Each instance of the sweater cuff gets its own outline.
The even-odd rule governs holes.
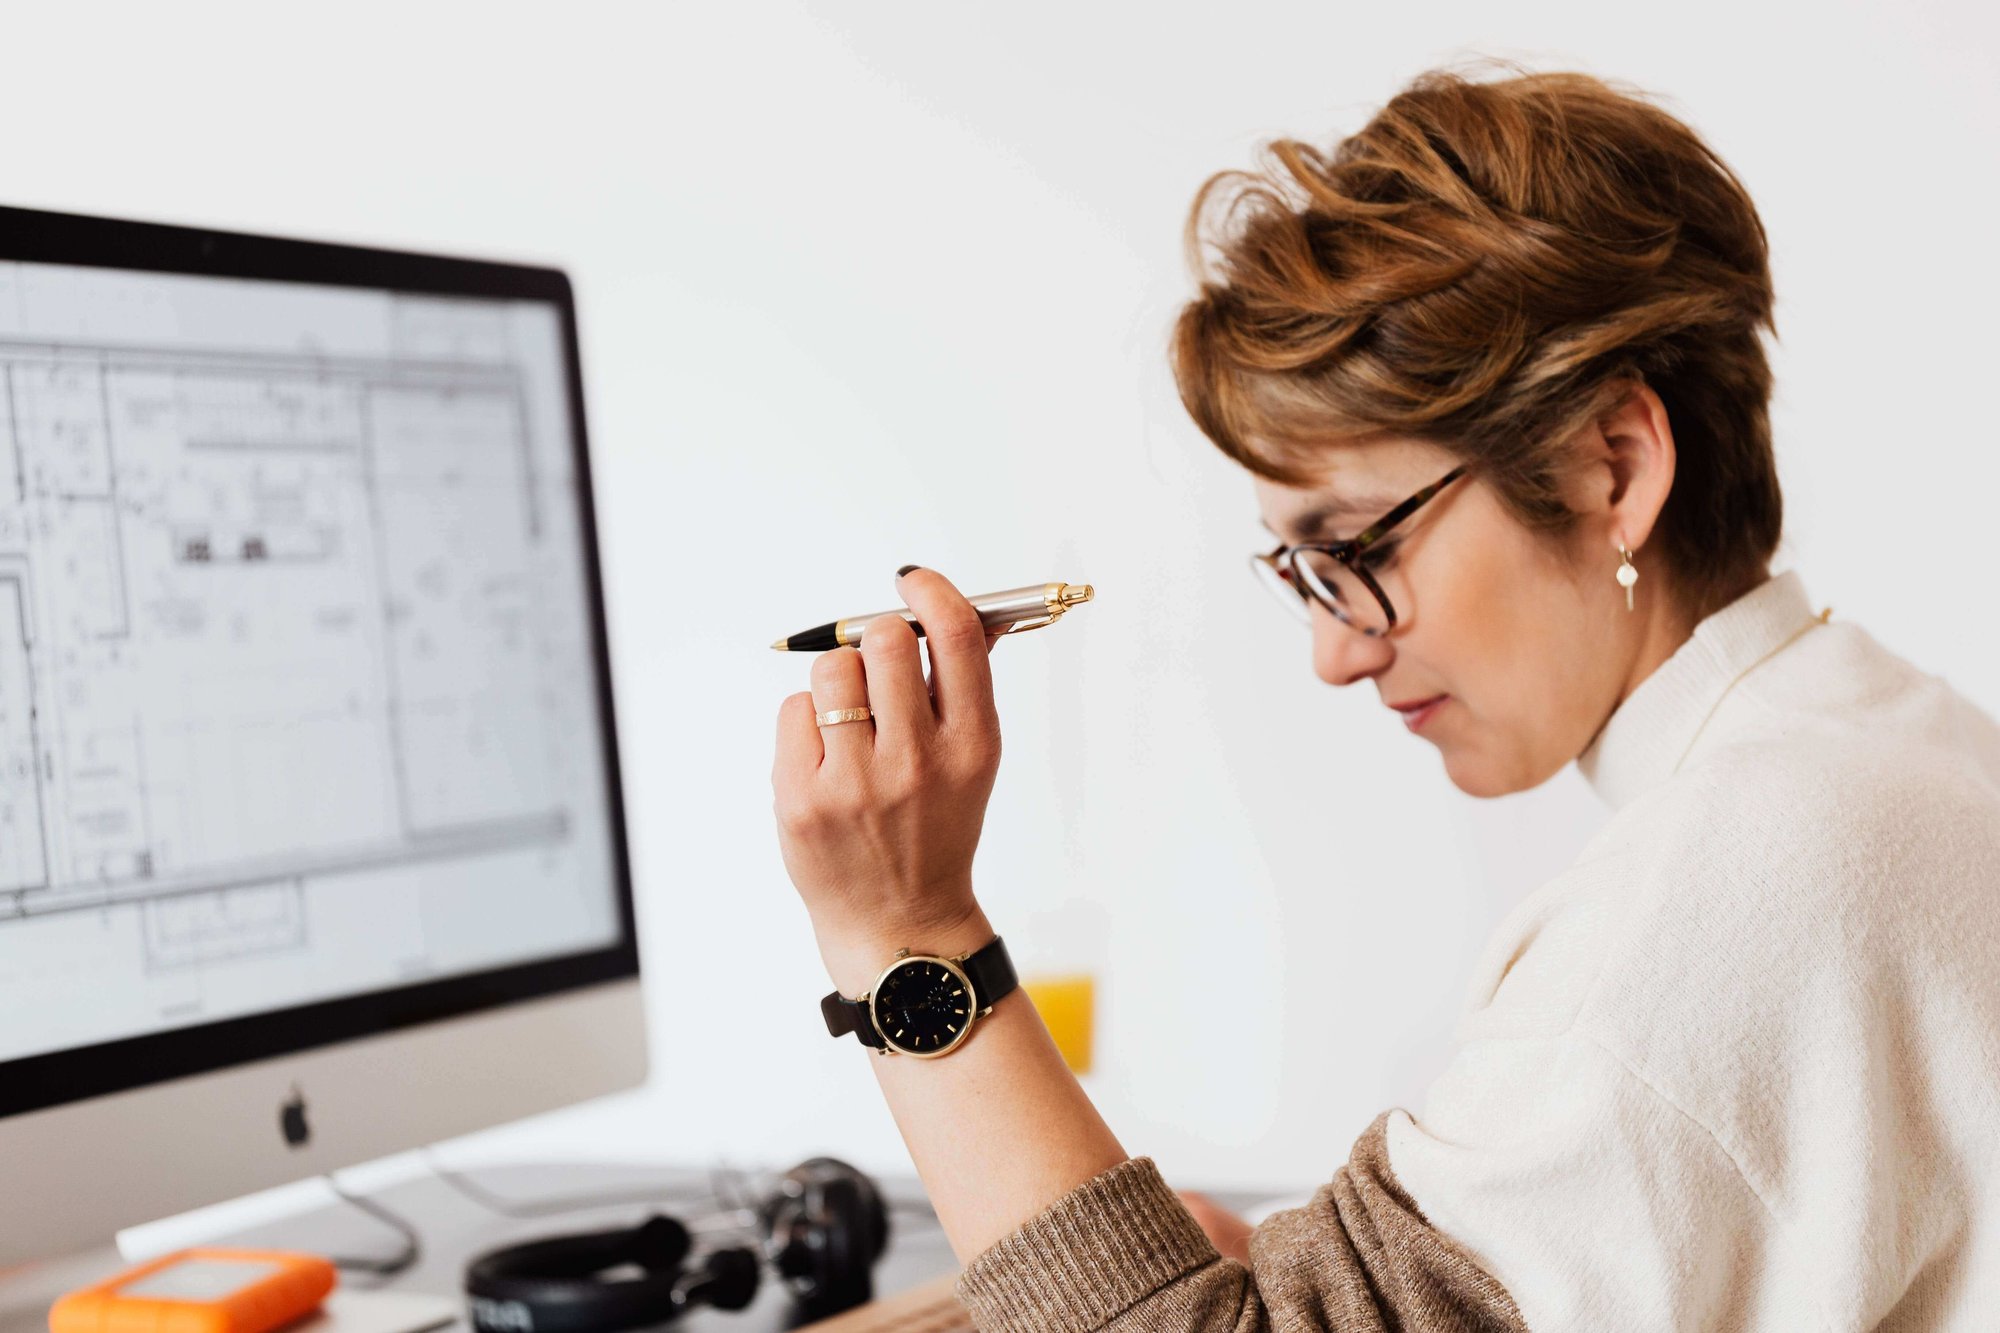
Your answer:
[[[1221,1255],[1147,1156],[1126,1160],[1074,1189],[975,1258],[956,1283],[955,1294],[980,1330],[1098,1328],[1134,1304]]]

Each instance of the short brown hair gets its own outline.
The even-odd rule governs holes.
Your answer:
[[[1523,73],[1490,82],[1436,69],[1421,75],[1329,154],[1292,139],[1270,142],[1261,170],[1219,172],[1202,186],[1188,220],[1189,257],[1202,287],[1177,320],[1171,354],[1182,399],[1197,424],[1226,454],[1260,476],[1296,486],[1313,473],[1314,443],[1395,433],[1427,439],[1476,464],[1515,515],[1536,531],[1560,535],[1576,522],[1560,495],[1564,443],[1641,378],[1664,400],[1677,444],[1677,473],[1653,536],[1670,581],[1697,619],[1746,591],[1777,545],[1783,512],[1767,416],[1772,377],[1757,329],[1775,330],[1765,230],[1740,180],[1688,126],[1636,93],[1579,73]]]

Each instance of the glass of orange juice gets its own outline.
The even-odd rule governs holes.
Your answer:
[[[1069,1068],[1077,1074],[1089,1073],[1092,1064],[1095,1008],[1094,1001],[1094,977],[1087,972],[1051,973],[1023,976],[1021,987],[1028,994]]]
[[[1018,932],[1019,944],[1015,953],[1021,982],[1071,1071],[1080,1075],[1090,1073],[1099,1054],[1095,1037],[1098,983],[1108,957],[1108,916],[1100,905],[1080,897],[1066,895],[1028,912]],[[1010,949],[1015,947],[1015,935],[1009,936]]]

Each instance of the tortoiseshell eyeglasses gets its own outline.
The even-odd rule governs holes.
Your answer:
[[[1463,464],[1395,506],[1353,538],[1344,541],[1291,546],[1281,543],[1273,551],[1251,555],[1252,569],[1300,621],[1310,624],[1310,601],[1316,601],[1344,623],[1371,637],[1381,637],[1396,625],[1398,616],[1371,568],[1381,560],[1377,542],[1469,469]]]

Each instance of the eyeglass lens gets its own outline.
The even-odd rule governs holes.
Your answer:
[[[1277,568],[1263,555],[1251,556],[1250,564],[1260,583],[1267,587],[1292,616],[1302,624],[1310,624],[1310,609],[1300,590],[1293,584],[1288,575]]]
[[[1307,597],[1317,600],[1335,616],[1365,633],[1378,634],[1386,632],[1390,620],[1380,600],[1351,569],[1321,552],[1286,553],[1275,565],[1263,556],[1253,556],[1250,563],[1259,580],[1300,624],[1309,624],[1311,616]]]
[[[1305,550],[1291,553],[1290,564],[1295,576],[1303,579],[1308,590],[1318,595],[1340,619],[1368,633],[1379,634],[1388,630],[1389,619],[1382,602],[1352,568],[1323,551]]]

